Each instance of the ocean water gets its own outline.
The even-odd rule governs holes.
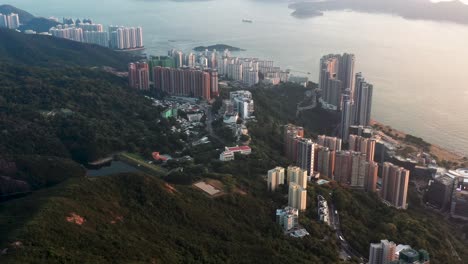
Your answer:
[[[291,69],[293,74],[309,76],[312,81],[318,81],[319,58],[324,54],[347,52],[356,54],[357,60],[356,66],[374,86],[373,118],[392,127],[423,138],[432,143],[468,155],[468,26],[442,22],[411,20],[389,15],[360,13],[345,11],[325,13],[322,17],[299,19],[292,17],[286,3],[279,1],[270,2],[258,0],[219,0],[196,2],[176,2],[164,0],[103,0],[99,1],[83,0],[79,1],[47,0],[10,0],[8,3],[40,16],[71,17],[86,17],[106,25],[113,24],[144,27],[144,38],[147,54],[164,54],[171,48],[189,50],[195,46],[222,43],[247,49],[240,55],[251,56],[274,60],[278,66]],[[253,19],[254,23],[241,23],[243,18]]]

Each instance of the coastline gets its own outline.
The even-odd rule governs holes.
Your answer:
[[[466,157],[461,153],[455,152],[457,151],[450,150],[439,145],[433,144],[431,142],[427,142],[431,145],[430,152],[433,156],[437,157],[439,161],[445,160],[450,162],[463,163],[467,161],[463,159]],[[408,134],[400,130],[395,129],[388,125],[382,123],[376,120],[372,119],[370,125],[374,127],[377,126],[381,131],[395,140],[400,141],[399,137],[400,138],[404,138]]]

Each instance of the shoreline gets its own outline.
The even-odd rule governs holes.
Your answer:
[[[454,150],[450,150],[442,146],[425,141],[430,144],[430,154],[438,158],[439,162],[443,160],[460,163],[467,162],[463,159],[467,156]],[[402,138],[409,134],[385,124],[371,118],[370,126],[374,127],[375,126],[379,127],[381,131],[390,137],[398,141]]]

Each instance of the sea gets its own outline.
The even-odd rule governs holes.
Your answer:
[[[356,67],[374,87],[373,111],[372,118],[394,128],[422,138],[429,142],[468,156],[468,25],[433,21],[409,20],[393,15],[363,13],[348,11],[325,12],[323,16],[305,19],[299,19],[292,16],[287,1],[249,0],[178,1],[162,0],[86,0],[74,1],[52,0],[9,0],[8,4],[24,9],[38,16],[55,17],[91,18],[94,22],[109,25],[143,26],[146,54],[162,55],[172,48],[188,51],[198,45],[226,44],[247,50],[233,55],[275,60],[276,64],[299,76],[308,76],[311,81],[318,81],[319,58],[324,54],[349,52],[356,54]],[[252,19],[254,23],[243,23],[242,19]]]

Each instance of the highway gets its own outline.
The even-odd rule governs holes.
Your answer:
[[[364,257],[351,247],[351,246],[346,240],[342,232],[341,227],[339,216],[339,211],[337,215],[335,212],[336,210],[334,205],[331,201],[329,207],[330,212],[329,213],[331,224],[330,223],[331,226],[335,231],[336,236],[339,242],[340,242],[341,252],[340,254],[343,259],[349,259],[353,257],[360,259],[362,263],[367,263],[367,259],[364,258]]]

